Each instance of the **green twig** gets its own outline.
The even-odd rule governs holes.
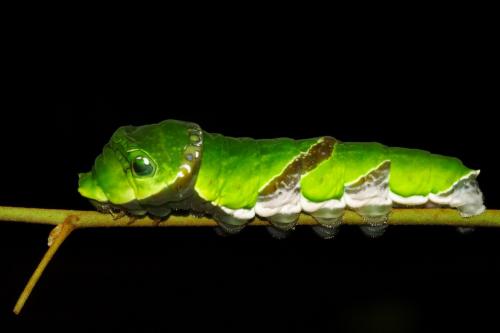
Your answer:
[[[71,233],[76,227],[72,224],[74,218],[70,216],[65,222],[56,226],[53,230],[49,236],[49,248],[32,275],[25,287],[14,307],[13,312],[18,315],[21,311],[24,305],[48,264],[51,260],[61,245],[64,241]]]
[[[78,228],[99,227],[146,227],[157,226],[158,222],[147,217],[135,220],[127,216],[116,219],[110,215],[92,211],[27,208],[0,206],[0,221],[22,222],[55,225],[61,224],[69,216],[75,216],[74,226]],[[461,217],[455,209],[435,209],[401,208],[393,209],[388,221],[389,225],[443,225],[469,227],[500,227],[500,210],[488,210],[477,216],[466,218]],[[170,216],[167,220],[159,224],[159,226],[170,227],[216,226],[216,222],[210,218],[189,216]],[[344,224],[357,225],[365,224],[362,218],[354,212],[347,211],[344,217]],[[315,221],[311,216],[303,214],[299,220],[299,225],[315,225]],[[250,225],[268,225],[267,221],[255,218]]]
[[[55,225],[49,237],[49,248],[31,277],[19,298],[14,309],[14,313],[19,314],[44,270],[62,243],[72,231],[78,228],[101,227],[147,227],[156,226],[175,227],[216,226],[216,222],[209,218],[189,216],[171,216],[165,221],[160,224],[156,221],[149,218],[134,219],[127,216],[117,219],[110,215],[92,211],[85,211],[27,208],[0,206],[0,221],[22,222]],[[461,217],[457,211],[452,209],[393,209],[388,220],[388,224],[397,225],[445,225],[461,227],[500,227],[500,210],[488,210],[481,215],[468,218]],[[358,215],[348,210],[343,218],[344,224],[359,225],[365,224],[364,220]],[[315,221],[311,216],[303,214],[299,220],[299,225],[315,225]],[[255,218],[250,225],[268,225],[267,221]]]

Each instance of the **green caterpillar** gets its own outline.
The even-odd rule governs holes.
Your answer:
[[[480,170],[472,170],[464,166],[460,160],[415,149],[393,148],[377,143],[344,143],[330,137],[295,140],[287,138],[268,139],[234,138],[206,132],[194,123],[172,120],[167,120],[157,124],[136,127],[128,126],[119,128],[97,158],[91,172],[79,174],[79,192],[102,211],[110,212],[118,210],[134,216],[149,214],[164,219],[174,210],[186,210],[196,214],[208,214],[218,221],[221,230],[227,233],[237,233],[256,215],[269,219],[272,226],[270,232],[280,238],[293,229],[301,212],[312,215],[318,223],[314,230],[323,238],[331,238],[337,233],[345,209],[351,209],[363,216],[369,224],[363,230],[373,236],[381,234],[386,226],[387,217],[393,205],[422,206],[436,205],[457,208],[463,217],[472,216],[484,212],[483,197],[476,180]]]

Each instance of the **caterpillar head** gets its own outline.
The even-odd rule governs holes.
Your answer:
[[[79,174],[79,191],[81,195],[89,199],[98,207],[108,207],[121,208],[127,210],[146,211],[147,207],[163,205],[168,202],[180,201],[192,195],[201,159],[203,140],[203,133],[197,124],[172,120],[167,120],[158,124],[135,127],[127,126],[119,128],[105,146],[102,153],[97,157],[94,166],[90,172]]]

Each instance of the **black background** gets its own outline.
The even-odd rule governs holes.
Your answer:
[[[343,141],[375,141],[394,146],[418,148],[461,158],[466,165],[482,170],[479,180],[489,208],[500,208],[497,155],[498,123],[494,118],[498,110],[496,56],[488,38],[472,33],[406,31],[398,34],[373,33],[368,29],[354,34],[329,36],[262,34],[254,38],[218,38],[208,34],[179,43],[167,38],[161,43],[150,40],[133,45],[103,46],[92,52],[76,47],[42,58],[21,52],[2,105],[1,205],[79,209],[93,209],[77,192],[77,173],[87,171],[115,129],[122,125],[140,125],[172,118],[197,122],[204,130],[236,136],[302,138],[329,134]],[[457,327],[477,327],[494,320],[499,295],[500,263],[499,255],[500,229],[479,229],[465,236],[448,227],[391,227],[381,239],[368,239],[355,227],[344,227],[335,240],[323,241],[305,227],[299,227],[288,240],[273,240],[263,228],[248,228],[234,237],[218,237],[211,228],[93,229],[77,231],[65,242],[30,297],[21,317],[15,318],[10,311],[23,287],[46,248],[47,226],[1,223],[0,262],[0,320],[18,325],[69,320],[80,325],[107,324],[114,327],[140,322],[156,327],[212,330],[322,328],[361,332],[377,330],[388,332],[438,332]]]

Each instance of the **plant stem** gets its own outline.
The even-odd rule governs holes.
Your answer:
[[[0,206],[0,221],[21,222],[54,225],[56,226],[49,236],[49,248],[25,287],[14,308],[14,313],[19,314],[32,291],[48,264],[65,239],[77,228],[102,227],[150,227],[154,226],[177,227],[212,226],[216,226],[216,222],[210,218],[189,216],[171,216],[165,221],[160,223],[147,217],[139,219],[134,219],[127,216],[116,218],[108,214],[104,214],[94,211],[85,211],[50,209],[25,208]],[[457,211],[452,209],[393,209],[389,217],[388,224],[397,225],[446,225],[460,227],[500,227],[500,210],[487,210],[483,214],[468,218],[461,217]],[[344,224],[361,225],[366,223],[360,216],[350,211],[346,211],[343,220]],[[317,222],[309,215],[301,214],[298,224],[305,225],[313,225]],[[268,225],[267,221],[257,218],[249,225]]]
[[[75,217],[70,215],[65,222],[56,226],[51,233],[49,237],[49,247],[47,251],[32,275],[18,299],[13,311],[17,316],[19,314],[35,286],[48,264],[63,242],[71,233],[76,228],[72,223]]]
[[[210,218],[189,216],[171,216],[165,221],[160,223],[147,217],[135,220],[127,216],[116,219],[110,215],[92,211],[86,211],[51,209],[25,208],[0,206],[0,221],[20,222],[55,225],[63,223],[68,216],[75,216],[76,220],[72,222],[76,228],[103,227],[151,227],[155,226],[172,227],[199,227],[216,226],[216,222]],[[457,211],[453,209],[408,208],[392,209],[388,222],[391,225],[442,225],[468,227],[500,227],[500,210],[488,210],[477,216],[466,218],[461,217]],[[352,211],[346,211],[343,222],[352,225],[361,225],[365,224],[362,218]],[[302,214],[299,220],[299,225],[313,225],[317,223],[310,215]],[[267,221],[257,218],[249,224],[256,226],[268,225]]]

